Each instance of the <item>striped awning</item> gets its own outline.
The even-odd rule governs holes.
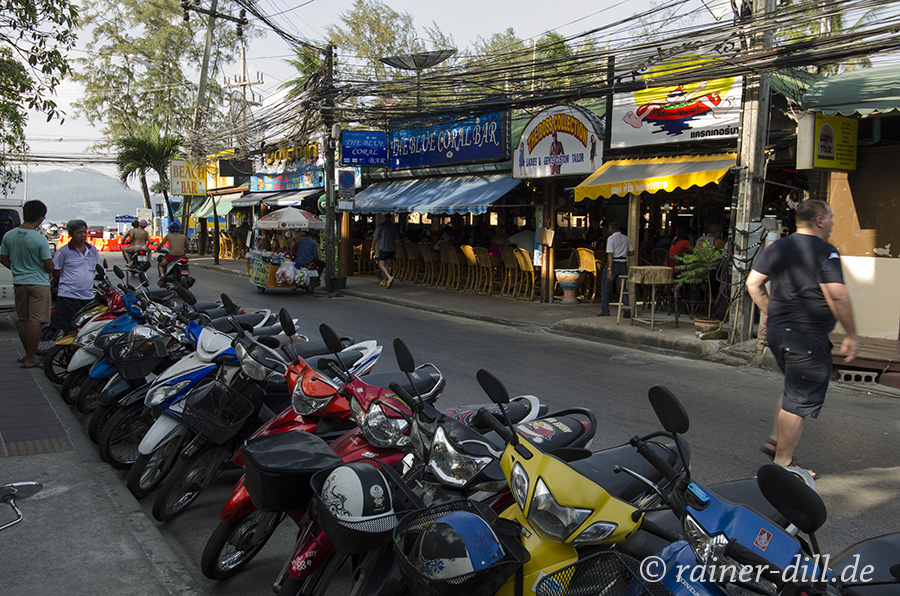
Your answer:
[[[506,175],[486,175],[482,176],[458,176],[418,180],[406,180],[373,184],[356,195],[354,213],[394,213],[411,212],[444,214],[459,213],[486,213],[487,207],[516,187],[522,181]]]
[[[228,214],[231,210],[233,206],[233,201],[241,197],[243,193],[232,193],[228,194],[215,196],[207,196],[205,201],[200,202],[198,206],[191,211],[191,216],[199,219],[210,218],[214,217],[213,206],[215,200],[215,214],[220,217]]]

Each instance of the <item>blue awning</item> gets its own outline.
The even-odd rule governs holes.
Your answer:
[[[235,208],[257,207],[263,200],[282,194],[279,192],[257,192],[247,194],[240,198],[233,201],[231,205]]]
[[[318,196],[325,190],[321,187],[316,188],[297,190],[282,192],[264,199],[264,205],[271,207],[276,207],[299,206],[303,199],[314,196]]]
[[[486,212],[487,207],[517,186],[522,181],[506,175],[489,175],[485,176],[464,176],[418,180],[413,180],[379,183],[373,184],[356,195],[354,213],[389,213],[412,212],[445,214],[460,213],[469,213],[480,214]]]

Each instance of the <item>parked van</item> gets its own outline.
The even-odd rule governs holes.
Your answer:
[[[0,243],[5,233],[21,225],[22,221],[22,203],[21,199],[0,198]],[[5,267],[0,266],[0,311],[14,310],[14,293],[11,270]]]

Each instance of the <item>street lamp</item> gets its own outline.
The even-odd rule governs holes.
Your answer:
[[[414,70],[416,74],[417,100],[417,107],[421,107],[421,71],[434,66],[446,60],[456,53],[457,49],[449,49],[426,52],[422,52],[411,54],[380,58],[381,62],[395,68],[406,70]]]

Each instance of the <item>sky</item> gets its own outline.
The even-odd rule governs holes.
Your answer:
[[[650,0],[613,0],[605,2],[573,0],[563,5],[555,5],[542,0],[456,0],[452,3],[415,0],[385,0],[385,4],[397,11],[410,13],[421,36],[425,38],[424,28],[436,22],[441,30],[452,35],[459,49],[470,48],[479,36],[487,38],[512,26],[519,37],[526,40],[539,37],[547,30],[554,30],[565,36],[574,34],[627,17],[650,6]],[[36,114],[30,116],[26,134],[31,151],[36,154],[82,154],[87,147],[101,139],[100,130],[73,116],[70,104],[81,95],[81,87],[70,81],[64,81],[58,88],[56,101],[67,114],[64,124],[58,121],[46,122],[46,117]],[[328,25],[340,24],[340,15],[352,9],[353,0],[259,0],[258,6],[284,30],[314,42],[323,40]],[[289,46],[270,30],[266,38],[253,40],[247,50],[248,73],[251,80],[256,78],[255,72],[261,72],[265,84],[253,86],[253,90],[266,98],[276,94],[281,83],[293,76],[292,71],[283,61],[292,55]],[[233,78],[240,75],[239,65],[228,66],[224,75]],[[29,166],[44,169],[68,169],[80,166],[76,163],[71,165]],[[110,175],[115,175],[112,166],[88,165]],[[85,56],[83,48],[76,48],[75,57]],[[686,5],[699,6],[700,0],[689,0]],[[87,39],[88,35],[82,32],[81,37]]]

